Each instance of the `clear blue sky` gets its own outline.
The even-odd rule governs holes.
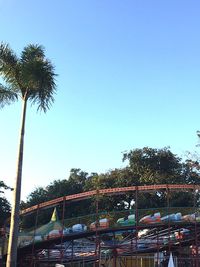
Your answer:
[[[55,179],[63,179],[68,177],[70,168],[80,168],[85,171],[103,172],[115,168],[122,167],[122,151],[148,146],[155,148],[170,146],[172,151],[182,157],[186,150],[195,151],[197,141],[196,130],[200,129],[200,89],[200,2],[196,0],[185,1],[181,0],[63,0],[56,1],[48,0],[36,0],[32,1],[22,0],[0,0],[0,29],[2,41],[8,42],[13,49],[18,53],[29,43],[38,43],[44,45],[47,55],[54,63],[58,74],[57,81],[58,88],[55,103],[47,114],[36,113],[36,107],[30,107],[27,117],[22,192],[22,199],[36,187],[47,185]],[[12,186],[15,174],[19,127],[21,107],[19,103],[0,110],[0,123],[1,127],[0,136],[0,179]]]

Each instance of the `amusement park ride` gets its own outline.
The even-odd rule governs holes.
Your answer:
[[[173,266],[194,267],[200,266],[200,212],[196,198],[200,189],[200,185],[165,185],[134,186],[121,188],[114,188],[95,190],[78,194],[62,197],[36,205],[21,211],[21,217],[35,213],[35,221],[33,229],[20,230],[18,244],[18,267],[33,266],[43,267],[60,265],[61,266],[86,266],[123,267],[121,266],[139,267],[168,266],[170,255]],[[133,192],[135,201],[134,206],[134,210],[132,209],[122,211],[102,212],[98,209],[100,198],[96,197],[96,213],[91,215],[67,219],[64,217],[66,205],[70,205],[72,201],[81,201],[98,195],[128,194]],[[138,199],[139,195],[154,191],[158,192],[162,190],[166,191],[167,201],[167,207],[141,210],[138,206]],[[194,203],[193,207],[183,207],[179,208],[170,206],[170,191],[185,191],[194,195]],[[53,209],[54,209],[51,219],[47,224],[38,226],[38,214],[44,211],[44,209]],[[2,254],[5,259],[6,256],[6,235],[2,235]],[[62,206],[62,218],[59,219],[56,210],[57,205]]]

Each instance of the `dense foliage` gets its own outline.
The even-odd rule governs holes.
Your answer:
[[[3,181],[0,181],[0,227],[2,227],[4,225],[5,221],[10,215],[10,204],[6,198],[4,194],[4,192],[6,189],[10,189],[8,190],[12,189],[6,185]]]

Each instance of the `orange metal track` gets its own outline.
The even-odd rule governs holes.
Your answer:
[[[90,198],[93,196],[97,195],[97,193],[103,195],[121,194],[125,194],[128,192],[132,192],[138,190],[138,191],[165,190],[165,189],[170,190],[198,190],[200,189],[200,185],[188,184],[190,185],[182,184],[163,184],[159,185],[153,185],[135,186],[116,188],[100,189],[99,191],[95,190],[84,192],[82,193],[65,196],[35,205],[26,209],[22,210],[20,214],[22,215],[30,213],[35,211],[35,210],[49,207],[54,206],[64,201],[78,201]]]

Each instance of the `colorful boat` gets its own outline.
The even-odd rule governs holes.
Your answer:
[[[100,219],[98,222],[94,222],[90,224],[90,230],[94,230],[98,228],[98,229],[101,228],[99,229],[104,228],[108,228],[109,226],[109,219],[105,218]]]
[[[76,224],[72,226],[72,232],[83,232],[87,230],[87,226],[84,224]]]
[[[178,213],[173,213],[165,216],[161,218],[161,222],[165,222],[163,223],[168,222],[175,222],[182,221],[182,215],[179,211]]]
[[[154,213],[154,215],[148,215],[143,217],[138,221],[143,224],[147,224],[160,223],[161,221],[161,217],[160,212],[156,212],[158,213]]]
[[[128,216],[123,218],[119,218],[117,221],[117,224],[122,226],[135,225],[136,223],[135,218],[135,214],[132,214]]]

